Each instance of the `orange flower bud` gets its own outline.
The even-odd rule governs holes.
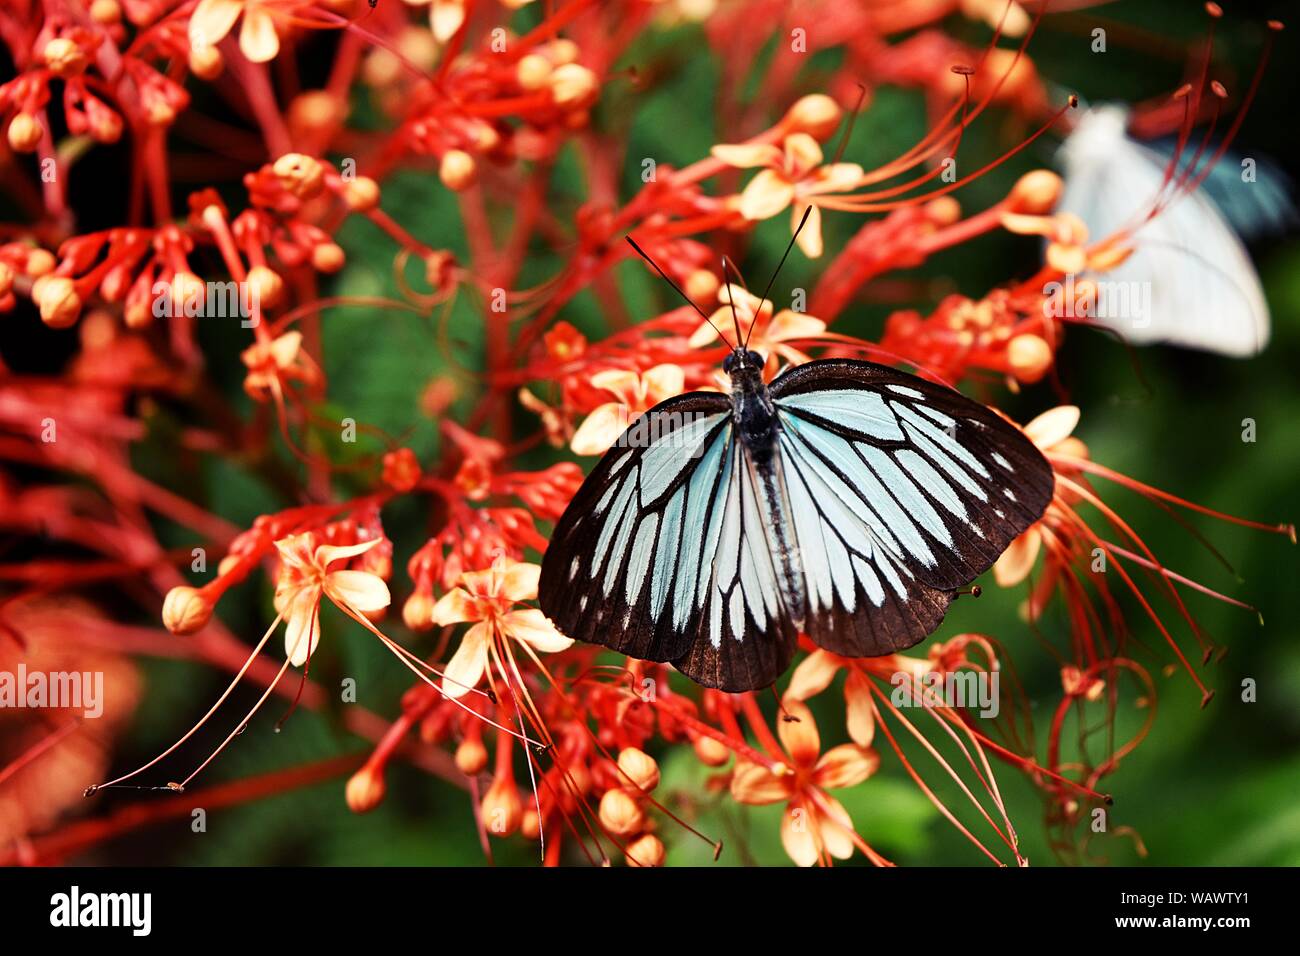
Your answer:
[[[76,75],[84,71],[87,61],[86,55],[79,45],[65,37],[55,37],[47,42],[41,55],[47,67],[57,76],[64,78]]]
[[[1022,176],[1013,187],[1008,198],[1014,210],[1021,213],[1039,215],[1048,213],[1054,208],[1063,188],[1062,178],[1050,170],[1041,169],[1030,172]]]
[[[447,150],[443,156],[439,168],[439,175],[442,182],[446,187],[454,191],[460,191],[468,187],[476,180],[477,168],[474,158],[467,152],[457,149]]]
[[[601,823],[608,832],[616,836],[628,836],[639,831],[644,823],[644,815],[637,801],[625,791],[620,789],[612,789],[605,792],[601,799],[598,812]]]
[[[1022,382],[1031,383],[1040,380],[1052,363],[1052,352],[1047,342],[1039,336],[1031,334],[1022,334],[1014,337],[1009,341],[1007,348],[1008,361],[1014,376]]]
[[[192,47],[188,55],[188,63],[190,71],[197,77],[206,81],[215,80],[224,70],[224,60],[219,50],[213,44],[197,47]]]
[[[0,300],[11,293],[15,277],[15,273],[12,267],[7,263],[0,261]]]
[[[196,632],[207,624],[213,614],[213,603],[198,589],[187,586],[178,586],[171,589],[165,597],[162,613],[163,623],[172,634],[184,635]]]
[[[711,737],[704,735],[700,735],[692,742],[697,758],[707,766],[720,766],[726,763],[731,754],[730,750],[722,743]]]
[[[454,757],[456,765],[461,772],[468,776],[476,776],[484,771],[488,762],[488,752],[481,739],[471,737],[463,740],[457,748]]]
[[[518,830],[523,814],[523,805],[517,788],[511,779],[499,777],[492,782],[481,803],[481,813],[484,825],[488,833],[498,837],[509,836]]]
[[[359,176],[354,179],[345,183],[342,192],[342,198],[351,210],[361,212],[368,211],[378,206],[380,195],[380,187],[374,179],[364,176]]]
[[[563,38],[555,39],[545,47],[545,51],[553,63],[560,65],[574,63],[578,58],[580,51],[578,46],[574,41]]]
[[[295,97],[289,105],[288,120],[292,130],[299,135],[317,133],[330,130],[342,122],[346,113],[346,104],[333,94],[325,90],[311,90],[302,93]]]
[[[122,10],[117,0],[93,0],[90,9],[90,16],[97,23],[103,25],[112,25],[120,22]]]
[[[312,249],[311,259],[313,267],[318,271],[325,273],[333,273],[339,271],[346,262],[346,257],[342,248],[333,242],[327,242],[318,245]]]
[[[651,867],[657,867],[662,866],[665,856],[665,849],[663,844],[655,835],[647,833],[628,844],[625,851],[625,858],[628,866]]]
[[[693,302],[700,303],[707,303],[713,301],[720,287],[720,279],[710,271],[705,269],[698,269],[688,275],[685,282],[685,290]]]
[[[628,747],[620,751],[617,761],[620,771],[642,791],[649,792],[656,787],[660,779],[660,771],[654,759],[640,749]]]
[[[35,150],[43,134],[42,128],[36,117],[29,113],[19,112],[13,118],[8,128],[7,136],[10,147],[17,153],[26,153]]]
[[[170,125],[175,119],[176,113],[174,107],[165,100],[159,97],[151,100],[146,109],[145,118],[150,125],[161,127]]]
[[[367,812],[375,808],[385,798],[386,786],[382,770],[367,763],[348,780],[345,790],[345,799],[350,810],[358,814]]]
[[[516,80],[524,90],[535,91],[546,85],[553,70],[551,61],[543,55],[536,53],[530,53],[521,58],[516,67]]]
[[[24,271],[30,276],[37,277],[48,274],[56,267],[56,261],[55,256],[46,249],[34,248],[28,252]]]
[[[59,276],[44,275],[33,283],[31,291],[33,302],[38,305],[42,321],[52,328],[60,329],[68,327],[75,323],[80,314],[82,303],[71,279]]]
[[[520,835],[526,839],[532,841],[537,839],[540,835],[540,823],[539,818],[535,809],[531,808],[525,810],[520,827]]]
[[[285,190],[300,199],[309,199],[319,194],[324,184],[324,169],[316,159],[300,153],[288,153],[276,160],[271,169]]]
[[[413,631],[421,632],[430,630],[434,625],[432,617],[432,610],[434,603],[431,595],[420,591],[414,591],[403,605],[402,612],[403,621],[407,627]]]
[[[552,95],[556,104],[562,107],[580,108],[589,105],[596,99],[599,84],[596,75],[590,70],[576,63],[566,63],[553,70],[548,80]]]
[[[928,202],[925,207],[925,212],[929,220],[936,225],[941,226],[951,225],[959,220],[961,215],[960,202],[951,196],[943,196]]]
[[[805,132],[820,140],[828,138],[839,125],[842,115],[842,109],[832,98],[824,94],[810,94],[801,98],[790,107],[785,117],[790,132]]]
[[[262,308],[267,309],[275,308],[283,299],[284,283],[280,275],[265,265],[258,265],[248,270],[247,279],[250,295]]]

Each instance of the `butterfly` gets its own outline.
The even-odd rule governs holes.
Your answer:
[[[1052,496],[1055,478],[1045,458],[1020,430],[986,407],[949,388],[887,366],[851,359],[819,359],[787,369],[768,385],[763,380],[764,356],[746,348],[738,341],[723,363],[731,392],[692,392],[668,399],[637,418],[591,471],[559,520],[543,558],[539,587],[540,607],[564,634],[641,659],[669,663],[700,685],[736,692],[768,687],[787,669],[801,632],[822,648],[847,657],[883,656],[911,647],[936,630],[956,592],[991,566],[1012,541],[1041,516]]]
[[[1098,279],[1144,291],[1145,306],[1122,315],[1098,314],[1095,320],[1137,344],[1161,342],[1245,358],[1259,353],[1267,345],[1271,320],[1257,272],[1230,219],[1261,220],[1260,204],[1288,209],[1284,186],[1262,173],[1257,182],[1247,182],[1221,163],[1222,173],[1210,176],[1191,193],[1178,195],[1165,209],[1136,229],[1133,255]],[[1116,105],[1102,105],[1085,111],[1058,154],[1065,173],[1065,189],[1057,210],[1076,214],[1095,239],[1140,222],[1138,214],[1160,194],[1170,158],[1156,149],[1139,143],[1126,135],[1127,111]],[[1188,172],[1183,161],[1176,175]]]

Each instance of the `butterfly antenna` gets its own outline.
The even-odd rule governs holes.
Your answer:
[[[664,271],[635,241],[629,234],[625,239],[640,256],[716,331],[720,339],[726,344],[727,340],[721,330],[712,320]]]
[[[763,304],[767,301],[771,288],[785,263],[809,217],[813,207],[810,203],[806,208],[802,217],[781,259],[768,282],[758,307],[760,314]],[[748,338],[747,336],[742,348],[747,348]],[[750,333],[752,334],[753,327],[751,326]]]
[[[857,118],[861,110],[867,94],[867,88],[865,84],[858,82],[859,94],[858,99],[855,105],[836,151],[831,161],[832,165],[838,163],[844,154]]]
[[[728,274],[734,277],[739,286],[748,289],[739,273],[739,271],[725,254],[721,258],[722,270],[728,286],[728,300],[733,318],[733,325],[736,335],[737,351],[742,351],[747,345],[748,335],[743,336],[743,343],[738,320],[738,316],[732,290],[737,287],[732,281]],[[750,328],[750,334],[752,334],[753,326],[757,322],[758,312],[756,312]]]

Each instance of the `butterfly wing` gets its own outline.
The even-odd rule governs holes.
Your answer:
[[[878,656],[911,647],[933,631],[945,614],[953,592],[987,570],[1015,538],[1041,516],[1053,494],[1054,478],[1049,463],[1021,431],[984,406],[952,390],[875,363],[830,358],[798,366],[778,378],[770,388],[781,424],[779,459],[805,583],[804,632],[821,647],[846,656]]]
[[[1259,353],[1269,337],[1269,313],[1257,273],[1242,242],[1211,199],[1201,190],[1181,195],[1135,233],[1134,253],[1122,264],[1094,278],[1117,290],[1115,308],[1101,310],[1095,321],[1122,334],[1128,341],[1140,344],[1160,342],[1244,357]],[[1121,228],[1135,226],[1160,191],[1167,160],[1124,134],[1125,113],[1114,107],[1099,107],[1084,115],[1062,149],[1066,186],[1057,210],[1077,215],[1087,225],[1091,239],[1100,239]],[[1133,296],[1149,293],[1149,303]]]
[[[741,444],[733,435],[730,398],[716,393],[690,393],[659,404],[635,422],[588,476],[556,527],[544,557],[539,587],[540,607],[566,635],[646,660],[669,661],[700,684],[734,690],[770,685],[788,665],[798,631],[776,601],[773,560],[764,535],[758,499]]]

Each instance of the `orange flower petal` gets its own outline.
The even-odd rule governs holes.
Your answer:
[[[878,769],[880,760],[876,751],[853,744],[844,744],[827,751],[818,761],[813,772],[813,781],[819,787],[827,789],[838,789],[856,785],[871,776]]]
[[[789,340],[815,337],[825,332],[826,324],[823,320],[812,316],[786,309],[778,313],[769,325],[763,336],[765,341],[774,343]]]
[[[189,41],[192,47],[198,49],[209,47],[219,42],[229,33],[243,8],[242,0],[201,0],[191,16],[188,26]]]
[[[822,650],[817,650],[801,661],[794,671],[784,696],[786,700],[805,701],[824,690],[832,681],[842,666],[841,660],[829,652]]]
[[[465,8],[459,0],[434,0],[431,9],[430,18],[431,28],[437,40],[441,43],[445,43],[453,37],[459,30],[465,20]]]
[[[272,340],[269,344],[270,355],[277,367],[283,369],[290,367],[298,356],[303,338],[302,333],[296,330],[292,330]]]
[[[1023,430],[1028,438],[1041,449],[1050,449],[1070,436],[1080,420],[1080,408],[1072,405],[1062,405],[1042,413],[1025,425]]]
[[[798,866],[811,867],[819,861],[819,821],[815,818],[814,811],[798,803],[791,803],[786,809],[782,819],[781,832],[782,843],[788,855]]]
[[[843,860],[851,858],[854,851],[854,843],[852,837],[851,821],[843,806],[828,795],[825,799],[830,808],[830,813],[818,812],[819,834],[823,844],[832,857]]]
[[[793,761],[800,766],[812,766],[817,759],[820,749],[819,733],[811,712],[801,701],[791,700],[785,703],[786,714],[777,721],[777,730],[783,746]]]
[[[325,580],[325,593],[337,604],[348,607],[357,612],[365,613],[378,611],[389,606],[391,597],[388,587],[380,577],[372,573],[355,570],[342,570],[329,573]]]
[[[313,564],[313,558],[312,545],[315,539],[310,532],[289,536],[275,541],[274,544],[284,564],[295,569],[305,569]]]
[[[316,567],[325,569],[334,561],[355,557],[368,551],[380,542],[377,538],[351,545],[342,546],[322,544],[315,549],[313,556],[313,562]]]
[[[437,626],[445,626],[480,619],[481,611],[476,600],[462,588],[452,588],[434,606],[431,613],[433,623]]]
[[[239,46],[244,55],[250,62],[259,63],[270,61],[279,53],[280,44],[273,18],[266,10],[256,6],[245,5],[239,40]]]
[[[292,666],[301,666],[315,650],[320,638],[319,619],[319,609],[320,591],[312,586],[299,591],[290,604],[285,636],[286,655]]]
[[[684,370],[679,366],[674,364],[662,364],[651,368],[642,375],[642,381],[645,385],[647,402],[652,405],[679,394],[684,390],[685,384]]]
[[[857,187],[864,174],[862,166],[852,163],[839,163],[821,168],[813,175],[800,184],[799,191],[803,197],[846,192]]]
[[[845,684],[846,714],[847,730],[852,740],[861,747],[869,747],[874,739],[875,721],[875,712],[871,697],[869,679],[859,672],[851,670]]]
[[[570,442],[570,448],[576,455],[596,455],[603,454],[619,439],[630,423],[630,415],[627,406],[619,403],[607,403],[596,408],[587,417],[575,432]]]
[[[540,565],[524,562],[511,562],[501,574],[499,595],[511,601],[533,600],[537,597],[540,569]]]
[[[771,144],[718,144],[711,149],[711,155],[728,165],[738,168],[749,168],[775,165],[781,161],[781,151]]]
[[[996,583],[1002,587],[1011,587],[1023,581],[1033,568],[1040,550],[1041,536],[1038,528],[1035,524],[1017,537],[995,563],[993,569]]]
[[[1014,233],[1025,235],[1040,235],[1045,236],[1052,235],[1055,230],[1055,220],[1050,217],[1017,213],[1003,212],[1000,217],[1003,228]]]
[[[790,777],[786,775],[779,776],[763,766],[739,757],[732,775],[730,787],[732,797],[739,802],[751,805],[763,805],[790,799]]]
[[[791,179],[801,179],[822,164],[824,156],[822,150],[816,139],[809,134],[800,132],[787,136],[784,141],[783,157],[785,168]]]
[[[487,666],[488,660],[490,629],[487,624],[479,623],[470,628],[462,638],[460,645],[445,669],[442,688],[449,697],[460,697],[472,690],[482,678]]]
[[[814,204],[809,212],[808,219],[802,230],[798,234],[797,243],[806,256],[811,259],[819,258],[823,251],[823,243],[821,229],[821,215],[820,208]],[[792,220],[792,231],[798,228],[804,212],[803,208],[796,206]]]
[[[753,178],[742,193],[739,210],[747,220],[762,220],[777,215],[793,201],[795,194],[794,186],[781,175],[771,170],[763,170]]]
[[[528,644],[536,650],[546,653],[552,653],[564,650],[573,645],[573,639],[565,636],[558,631],[550,620],[538,609],[528,608],[510,612],[501,617],[501,629],[506,635]]]

